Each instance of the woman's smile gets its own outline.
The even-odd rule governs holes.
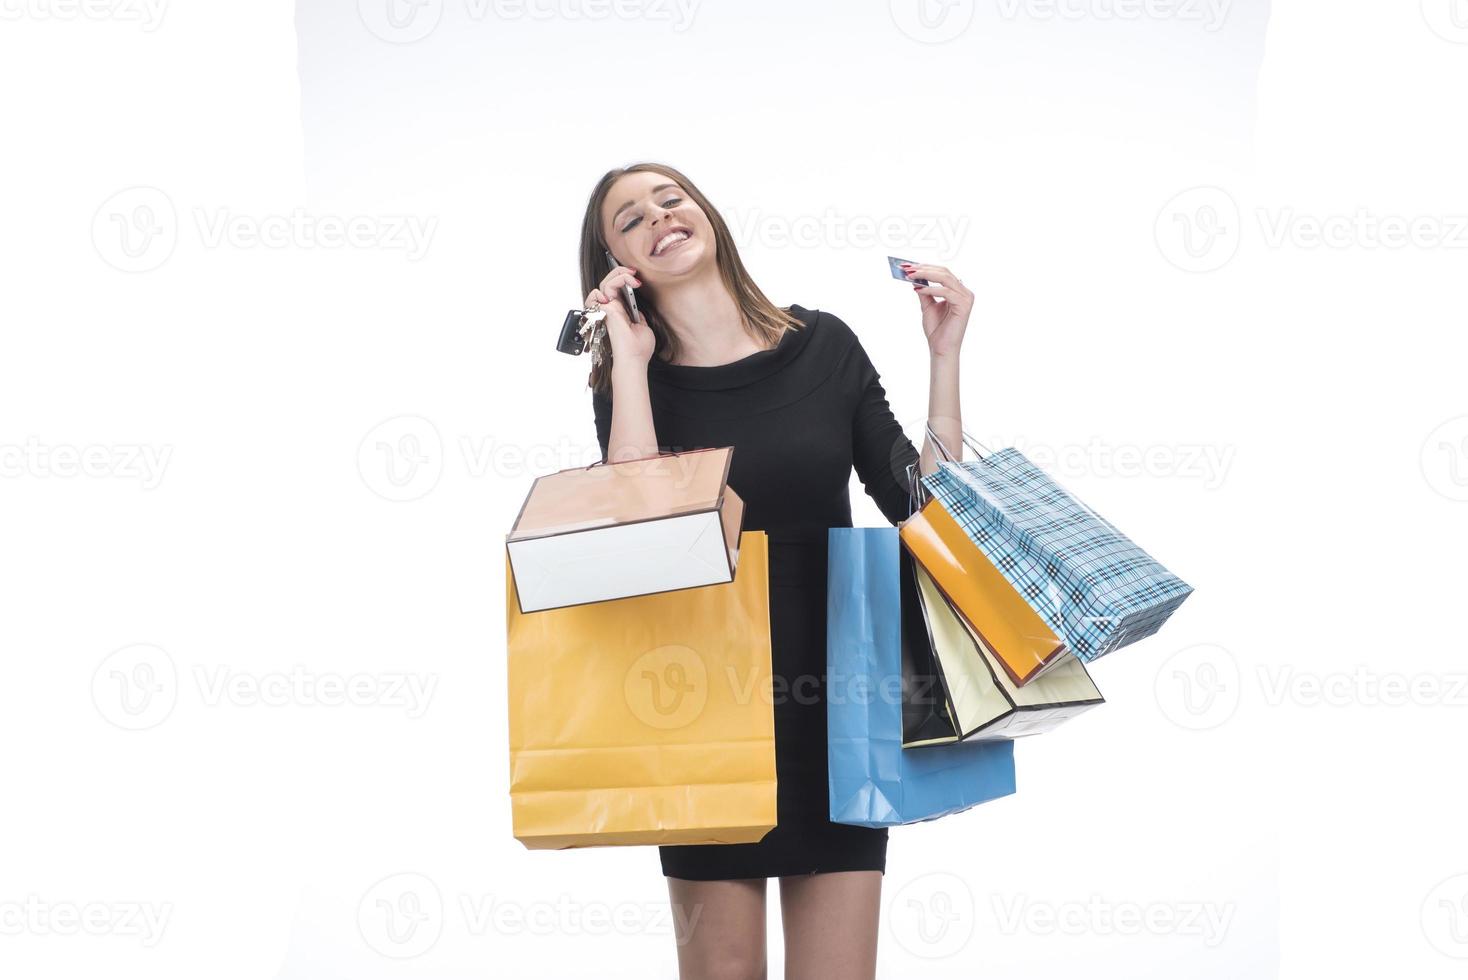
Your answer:
[[[650,254],[654,256],[662,255],[672,249],[677,248],[692,237],[692,233],[689,229],[681,227],[674,227],[663,233],[654,244]]]

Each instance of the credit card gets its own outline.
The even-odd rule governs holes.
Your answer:
[[[891,256],[887,256],[892,277],[903,281],[918,285],[930,285],[929,281],[921,278],[908,278],[906,273],[901,267],[900,263],[912,261]]]

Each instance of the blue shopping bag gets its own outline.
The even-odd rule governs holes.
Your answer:
[[[929,436],[946,458],[934,472],[920,478],[923,487],[937,497],[983,552],[1082,662],[1088,662],[1157,632],[1194,589],[1053,480],[1017,450],[1010,448],[988,453],[975,460],[954,461],[929,429]]]
[[[899,561],[903,559],[896,527],[829,529],[827,667],[827,708],[830,820],[873,828],[936,819],[1015,792],[1013,741],[958,742],[903,749],[904,695],[933,696],[932,688],[910,675],[904,681]]]

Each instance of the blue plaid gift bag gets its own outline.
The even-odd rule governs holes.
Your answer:
[[[1017,450],[1011,448],[988,453],[975,460],[955,461],[928,427],[928,435],[945,459],[938,470],[921,478],[922,486],[940,501],[984,553],[1082,662],[1088,662],[1157,632],[1193,590],[1102,517],[1064,489]],[[965,442],[980,450],[965,432]]]

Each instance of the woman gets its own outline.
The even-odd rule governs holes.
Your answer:
[[[779,877],[787,978],[873,978],[887,831],[831,823],[828,818],[825,700],[826,529],[851,526],[849,479],[853,468],[885,517],[895,525],[909,514],[908,466],[930,473],[937,464],[926,440],[921,458],[892,415],[876,370],[848,325],[831,313],[794,306],[781,310],[767,299],[746,273],[724,220],[692,182],[671,167],[645,163],[611,171],[597,183],[586,210],[579,249],[585,306],[603,308],[610,355],[591,372],[595,424],[604,459],[612,462],[701,447],[734,446],[729,484],[745,501],[744,529],[765,529],[769,543],[770,607],[774,680],[778,826],[756,844],[663,846],[659,853],[677,923],[692,924],[678,935],[680,974],[686,980],[765,977],[765,879]],[[931,360],[928,416],[946,445],[960,446],[959,349],[974,298],[952,273],[940,266],[916,265],[908,273],[932,284],[915,287]],[[634,286],[641,319],[631,322],[620,291]],[[608,271],[607,249],[618,264]]]

